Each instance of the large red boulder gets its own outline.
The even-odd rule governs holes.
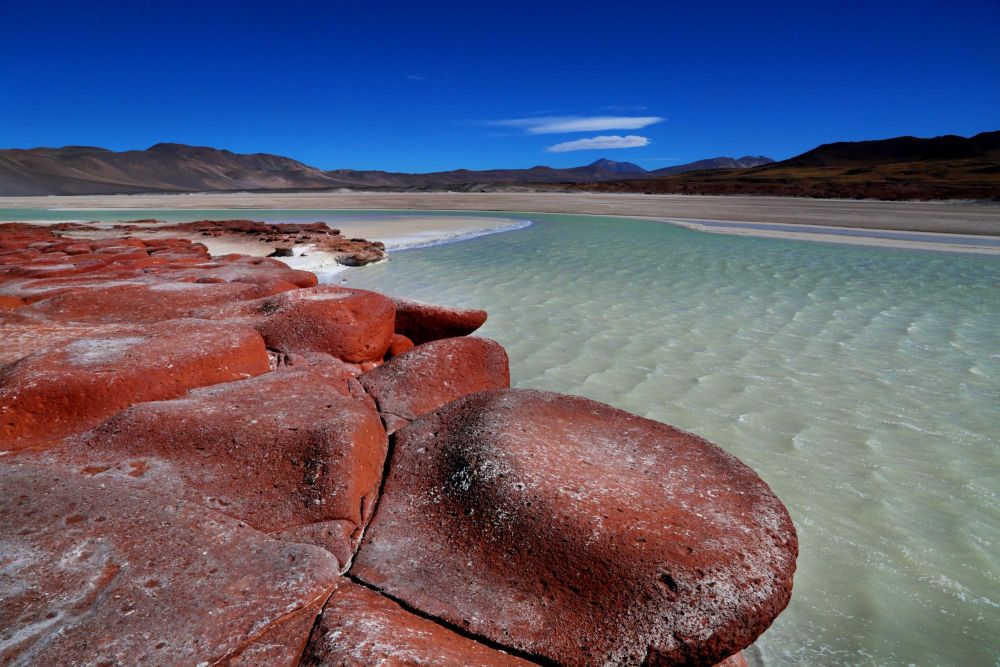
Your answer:
[[[234,324],[189,320],[173,320],[154,327],[119,327],[110,332],[84,336],[44,347],[21,359],[0,368],[0,449],[18,449],[88,429],[121,410],[138,402],[178,397],[192,388],[251,377],[269,371],[268,355],[261,336],[251,328]]]
[[[506,388],[510,386],[508,357],[503,347],[492,340],[473,337],[443,339],[426,343],[391,359],[381,366],[362,375],[360,380],[369,394],[375,398],[390,434],[418,417],[462,396],[484,390]]]
[[[201,314],[207,317],[243,317],[253,324],[265,339],[268,348],[285,353],[317,352],[329,354],[347,362],[356,363],[381,361],[389,347],[393,334],[395,308],[390,299],[374,292],[330,286],[319,286],[314,288],[300,289],[215,310],[208,309]]]
[[[525,390],[499,390],[469,395],[422,417],[396,433],[394,453],[380,503],[350,573],[415,609],[492,641],[566,665],[619,664],[713,664],[751,644],[789,601],[797,547],[796,533],[785,508],[753,471],[714,445],[694,435],[582,398]]]
[[[238,521],[201,507],[145,492],[123,480],[91,478],[27,466],[4,465],[0,467],[0,632],[0,663],[32,665],[97,665],[296,664],[316,614],[339,581],[336,559],[320,548],[272,539]]]
[[[400,298],[392,298],[396,308],[396,332],[405,336],[418,345],[430,341],[445,338],[464,336],[472,333],[484,324],[488,315],[485,310],[453,308]]]
[[[15,457],[105,478],[132,478],[164,495],[200,504],[241,520],[257,530],[328,548],[346,568],[374,506],[386,454],[387,439],[373,401],[364,392],[347,364],[329,357],[244,380],[195,390],[178,399],[145,403],[128,408],[92,431],[41,452],[28,452]]]
[[[345,582],[332,594],[318,621],[302,658],[301,667],[367,666],[372,665],[434,665],[440,667],[525,667],[534,664],[462,636],[436,623],[406,611],[396,603],[362,586]]]

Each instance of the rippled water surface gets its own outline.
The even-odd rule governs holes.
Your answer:
[[[751,465],[788,505],[799,531],[801,552],[791,605],[758,643],[759,656],[768,665],[996,665],[1000,650],[1000,257],[831,245],[702,233],[649,221],[614,218],[503,213],[536,221],[526,229],[443,246],[394,253],[392,261],[332,276],[351,285],[452,305],[487,308],[491,318],[481,333],[501,341],[509,351],[515,385],[584,395],[704,435]],[[333,212],[246,211],[224,217],[339,219]],[[155,218],[195,219],[222,212],[155,212]],[[88,220],[108,215],[63,213]],[[132,210],[120,218],[147,217]]]
[[[490,319],[482,332],[507,346],[516,385],[580,394],[696,432],[721,445],[757,470],[789,507],[800,534],[801,551],[792,604],[757,644],[766,664],[994,665],[1000,652],[1000,258],[932,252],[853,247],[700,233],[649,221],[612,218],[526,215],[537,222],[527,229],[446,246],[398,253],[387,263],[349,272],[347,284],[427,300],[489,309]]]

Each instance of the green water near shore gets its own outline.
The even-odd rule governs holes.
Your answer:
[[[792,603],[754,649],[767,665],[995,665],[1000,657],[1000,257],[835,245],[701,233],[650,221],[599,217],[502,213],[498,217],[535,220],[528,229],[394,254],[391,261],[330,276],[333,281],[418,299],[488,309],[491,317],[481,332],[508,348],[515,385],[584,395],[706,436],[753,467],[788,505],[799,532],[801,552]],[[209,217],[329,220],[382,214],[320,211],[132,211],[32,211],[33,219],[198,219]],[[2,219],[30,219],[23,211]]]

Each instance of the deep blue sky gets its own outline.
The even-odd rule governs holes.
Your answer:
[[[140,149],[162,140],[207,145],[243,152],[274,152],[325,168],[381,168],[400,171],[583,164],[604,156],[655,168],[718,155],[766,154],[780,160],[828,141],[1000,130],[1000,1],[734,2],[730,3],[489,1],[439,2],[64,2],[0,0],[0,147],[97,145],[117,150]],[[660,117],[666,120],[636,129],[530,135],[527,125],[490,125],[490,121],[570,116]],[[598,136],[642,136],[651,143],[636,148],[546,152],[548,146]]]

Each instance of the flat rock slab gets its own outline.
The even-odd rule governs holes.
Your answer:
[[[432,665],[439,667],[524,667],[533,664],[502,651],[494,649],[462,636],[439,624],[411,613],[389,599],[357,584],[344,581],[330,598],[316,625],[301,662],[302,667],[376,667]]]
[[[270,657],[265,664],[295,665],[314,615],[339,581],[336,559],[320,548],[275,540],[232,519],[200,507],[138,491],[122,480],[101,480],[31,467],[0,465],[0,663],[32,665],[182,665],[215,664],[254,653]]]
[[[487,312],[483,310],[454,308],[394,297],[392,299],[396,308],[396,333],[406,336],[416,344],[419,344],[435,340],[469,335],[483,325],[487,318]]]
[[[62,342],[39,350],[0,369],[0,449],[17,449],[52,441],[63,436],[91,428],[108,417],[135,403],[177,397],[192,388],[251,377],[269,371],[268,355],[261,336],[251,328],[234,324],[189,320],[173,320],[150,327],[132,327]]]
[[[99,284],[91,288],[64,289],[58,294],[25,307],[24,312],[56,321],[107,323],[118,322],[151,322],[190,317],[199,309],[207,306],[263,296],[255,285],[239,283],[204,284],[190,282],[156,281],[149,284]]]
[[[502,390],[477,393],[451,403],[398,431],[383,495],[350,573],[422,612],[497,643],[565,665],[622,664],[713,664],[746,647],[768,626],[789,601],[797,547],[795,530],[783,505],[750,469],[712,444],[689,433],[582,398],[524,390]]]
[[[420,416],[462,396],[484,390],[510,387],[509,359],[504,348],[494,341],[482,338],[464,337],[438,340],[423,344],[390,359],[387,363],[362,375],[360,380],[369,394],[375,398],[390,433]]]
[[[255,529],[328,548],[346,568],[374,507],[386,455],[387,439],[373,401],[365,394],[348,365],[330,357],[248,379],[195,390],[178,399],[144,403],[130,407],[93,430],[41,451],[27,451],[13,458],[17,461],[31,461],[102,479],[125,477],[170,498],[193,502],[241,520]]]

